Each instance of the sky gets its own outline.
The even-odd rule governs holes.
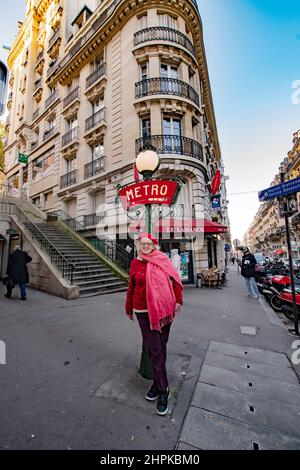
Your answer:
[[[269,187],[280,163],[292,147],[292,134],[300,128],[300,95],[292,86],[298,79],[300,91],[300,68],[299,64],[300,44],[300,0],[198,0],[199,9],[203,25],[205,46],[221,150],[227,174],[230,178],[227,182],[232,239],[242,239],[259,206],[257,191]],[[25,14],[25,0],[9,0],[9,9],[3,8],[0,20],[0,59],[6,60],[7,52],[2,49],[2,44],[11,45],[17,30],[17,21],[23,19]],[[8,4],[5,0],[0,0],[1,4]]]

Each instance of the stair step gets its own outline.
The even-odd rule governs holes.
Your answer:
[[[127,286],[126,285],[124,286],[113,288],[102,290],[96,290],[92,292],[88,293],[80,293],[80,298],[85,298],[94,297],[100,295],[110,294],[118,292],[122,292],[127,290]]]
[[[125,291],[126,289],[127,291],[127,287],[126,285],[123,281],[121,281],[117,282],[111,283],[96,287],[84,287],[80,288],[80,294],[83,293],[100,291],[104,291],[104,292],[109,288],[113,288],[117,287],[118,288],[123,287]]]
[[[97,273],[85,274],[84,276],[80,274],[79,275],[73,274],[73,278],[75,281],[75,279],[81,282],[81,280],[97,280],[101,281],[102,279],[106,279],[107,277],[114,278],[117,276],[112,276],[111,272],[109,271],[105,273]]]
[[[123,281],[118,279],[116,276],[111,276],[103,278],[90,280],[89,281],[84,279],[82,280],[76,281],[76,285],[85,287],[92,286],[96,286],[94,287],[101,286],[99,287],[104,286],[111,282],[123,282]]]

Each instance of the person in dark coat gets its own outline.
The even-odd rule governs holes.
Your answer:
[[[26,300],[26,285],[29,281],[29,276],[27,266],[28,263],[32,261],[32,259],[26,252],[21,250],[20,246],[16,246],[14,252],[9,255],[8,263],[6,273],[8,277],[7,286],[7,293],[4,295],[8,298],[11,298],[13,288],[15,284],[18,284],[20,288],[20,292],[21,296],[20,300]]]
[[[255,297],[257,300],[259,297],[259,293],[257,285],[255,279],[255,267],[257,263],[254,255],[249,251],[248,247],[242,247],[243,254],[241,266],[241,275],[244,277],[248,292],[246,295],[249,297]]]

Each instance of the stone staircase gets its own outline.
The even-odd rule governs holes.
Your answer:
[[[79,287],[80,295],[82,297],[94,295],[111,293],[126,290],[127,286],[126,282],[119,278],[83,245],[78,242],[65,232],[57,223],[35,222],[35,224],[39,229],[47,238],[64,256],[68,261],[74,264],[75,268],[73,276],[73,283]],[[32,234],[35,230],[34,226],[29,223],[25,226]]]

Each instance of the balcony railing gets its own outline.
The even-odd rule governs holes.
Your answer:
[[[187,83],[177,79],[167,78],[161,78],[155,78],[147,79],[140,81],[135,84],[135,94],[136,98],[139,98],[147,96],[160,94],[165,95],[170,95],[179,96],[191,100],[199,107],[199,96],[197,92]]]
[[[53,34],[49,40],[48,49],[49,50],[57,40],[57,39],[61,38],[61,27],[59,27],[57,31]]]
[[[77,139],[79,135],[79,128],[78,126],[72,129],[62,136],[62,147],[64,147],[67,145],[68,145]]]
[[[37,108],[33,113],[33,121],[39,116],[40,112],[40,108]]]
[[[52,74],[53,74],[57,71],[59,63],[58,64],[58,60],[50,66],[47,71],[47,79],[49,79]]]
[[[37,57],[37,61],[36,64],[38,64],[43,57],[44,55],[44,50],[41,50],[38,55]]]
[[[105,122],[106,120],[106,108],[101,108],[101,109],[87,119],[86,118],[85,130],[86,132],[95,127],[102,122]]]
[[[37,149],[38,144],[38,140],[36,140],[36,141],[31,143],[31,151],[33,151],[36,147]]]
[[[77,181],[77,175],[78,171],[76,170],[74,170],[70,172],[65,174],[66,175],[61,176],[61,180],[60,185],[61,189],[62,189],[71,185],[75,184]]]
[[[103,171],[104,171],[104,158],[103,156],[85,165],[84,170],[84,175],[85,179],[89,178]]]
[[[85,215],[84,218],[84,226],[95,226],[106,217],[106,212],[103,212],[99,214],[93,214]]]
[[[39,89],[43,87],[43,82],[41,77],[40,79],[39,79],[35,82],[34,83],[34,93]]]
[[[51,128],[45,131],[43,135],[43,141],[45,141],[51,137],[55,132],[55,127],[51,127]]]
[[[65,108],[72,102],[76,99],[79,98],[79,93],[80,87],[78,86],[74,89],[64,98],[63,103],[63,108]]]
[[[57,98],[58,96],[56,92],[53,93],[46,99],[45,104],[45,109],[49,107]]]
[[[158,154],[176,154],[189,156],[197,159],[203,162],[203,152],[202,145],[196,141],[192,139],[186,137],[173,135],[154,135],[152,136],[140,138],[136,140],[136,155],[143,150],[151,148],[156,150]]]
[[[154,41],[159,41],[161,40],[175,43],[186,48],[190,52],[195,56],[196,55],[195,48],[188,37],[186,35],[175,29],[170,28],[161,26],[157,26],[155,27],[150,27],[139,31],[134,34],[134,45],[136,46],[145,42]]]
[[[86,89],[90,88],[93,84],[103,76],[105,75],[106,71],[106,63],[104,63],[100,66],[93,72],[87,77],[86,82]]]

